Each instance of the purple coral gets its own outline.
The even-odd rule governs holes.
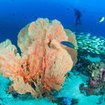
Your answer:
[[[99,84],[98,81],[97,81],[92,78],[90,78],[89,85],[91,88],[97,88]]]
[[[94,62],[96,63],[92,63],[88,68],[91,74],[89,81],[87,86],[85,88],[84,84],[82,84],[80,85],[80,89],[81,93],[83,93],[87,95],[87,96],[92,95],[98,95],[103,94],[103,93],[105,90],[105,64],[102,62]]]

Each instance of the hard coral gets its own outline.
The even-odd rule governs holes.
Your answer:
[[[88,67],[88,69],[91,75],[90,74],[90,79],[87,87],[85,87],[82,85],[80,86],[80,90],[86,92],[86,95],[99,95],[105,93],[102,91],[105,91],[105,64],[102,62],[95,62],[91,63]]]
[[[30,92],[33,96],[37,97],[41,97],[44,93],[46,97],[51,91],[52,90],[57,90],[61,89],[66,77],[66,73],[72,68],[73,64],[75,64],[77,60],[77,53],[78,52],[73,49],[67,50],[68,49],[59,43],[62,41],[66,41],[70,40],[70,37],[72,39],[71,43],[75,45],[76,45],[75,35],[71,32],[68,30],[72,35],[66,36],[68,35],[63,28],[59,21],[55,20],[51,22],[50,23],[48,19],[41,19],[41,18],[37,20],[36,21],[29,24],[21,30],[18,36],[18,46],[19,46],[22,53],[21,56],[13,50],[14,46],[12,44],[11,49],[6,48],[0,48],[0,70],[4,77],[9,77],[13,84],[11,85],[14,89],[16,91],[21,94],[26,94],[24,93]],[[76,51],[75,52],[75,53],[72,52]]]

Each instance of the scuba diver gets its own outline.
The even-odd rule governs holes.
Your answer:
[[[76,18],[75,25],[83,24],[81,22],[81,17],[82,15],[80,11],[74,8],[74,10]]]

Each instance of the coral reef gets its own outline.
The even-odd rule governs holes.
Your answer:
[[[95,62],[91,64],[88,68],[90,73],[91,73],[90,80],[89,84],[91,88],[100,88],[101,89],[105,87],[105,64],[102,62]]]
[[[35,98],[39,97],[41,98],[44,96],[49,96],[52,90],[60,90],[65,80],[67,72],[71,70],[73,66],[77,61],[77,51],[71,48],[67,48],[67,47],[60,44],[61,41],[70,41],[73,45],[77,46],[75,35],[70,31],[66,29],[64,29],[60,22],[56,20],[50,21],[47,19],[38,18],[36,21],[29,24],[23,28],[20,32],[18,36],[18,45],[21,51],[21,55],[18,53],[16,47],[8,40],[0,44],[0,72],[3,77],[9,77],[9,78],[12,82],[11,86],[9,88],[9,92],[13,91],[13,90],[19,93],[20,94],[31,93]]]
[[[105,42],[104,40],[105,38],[101,36],[99,37],[94,36],[89,33],[80,33],[76,35],[77,43],[78,47],[77,45],[78,55],[78,61],[74,67],[73,70],[74,72],[78,71],[78,72],[83,74],[87,76],[91,76],[89,74],[88,66],[91,65],[92,62],[100,62],[100,61],[105,63],[105,52],[104,54],[105,50]]]
[[[87,92],[84,94],[89,95],[96,95],[105,94],[103,93],[105,90],[105,64],[102,62],[95,62],[91,64],[88,66],[88,69],[90,73],[90,77],[89,81],[88,86],[85,87],[84,84],[81,84],[80,88],[81,92]]]

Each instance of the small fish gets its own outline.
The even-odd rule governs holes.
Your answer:
[[[104,17],[100,17],[98,21],[98,23],[103,22],[105,18]]]
[[[66,46],[70,48],[72,48],[76,50],[77,49],[73,44],[68,41],[62,41],[61,44]]]

